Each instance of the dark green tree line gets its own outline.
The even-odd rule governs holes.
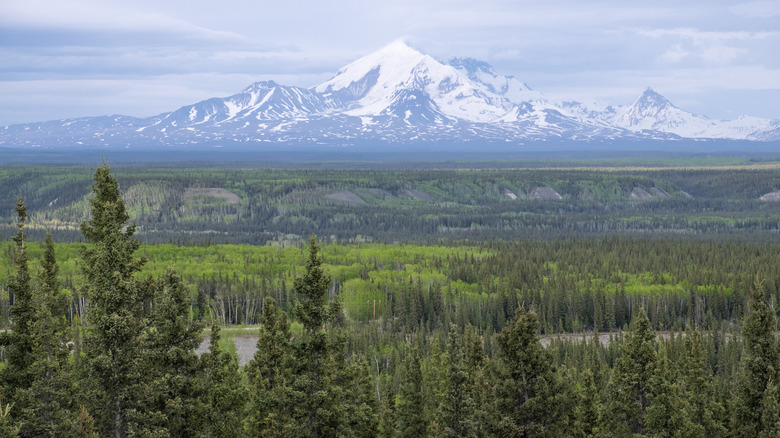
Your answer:
[[[278,436],[282,437],[445,436],[646,436],[661,437],[776,436],[780,423],[777,376],[780,358],[775,309],[778,284],[767,263],[775,259],[770,245],[678,243],[669,254],[670,242],[605,239],[601,241],[491,243],[483,256],[472,250],[447,258],[414,257],[415,270],[389,279],[402,262],[388,263],[386,279],[368,274],[380,269],[375,259],[359,261],[350,269],[392,302],[369,321],[351,319],[342,307],[341,282],[329,275],[316,237],[299,250],[303,270],[293,268],[289,293],[282,278],[271,290],[260,281],[235,279],[236,289],[222,298],[237,322],[260,318],[256,355],[243,369],[214,317],[208,351],[198,356],[203,323],[217,298],[205,289],[201,307],[191,299],[201,296],[172,268],[156,276],[148,275],[118,183],[105,164],[95,172],[90,218],[81,226],[87,244],[81,249],[86,316],[73,331],[67,317],[69,296],[62,289],[51,236],[44,242],[37,278],[30,276],[24,202],[17,202],[17,233],[12,254],[14,270],[6,285],[11,297],[11,330],[2,334],[5,356],[1,371],[0,434],[7,436]],[[690,288],[687,294],[626,292],[673,281]],[[475,289],[465,294],[426,279],[450,276]],[[235,281],[219,274],[220,280],[205,279],[201,286],[218,289],[221,281]],[[706,291],[712,284],[728,284],[729,293]],[[556,339],[548,334],[595,331]],[[747,275],[764,279],[744,288]],[[278,269],[268,276],[275,281],[286,274]],[[739,273],[722,272],[732,261]],[[246,265],[269,262],[247,258]]]

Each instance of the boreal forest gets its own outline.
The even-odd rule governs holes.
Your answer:
[[[0,437],[780,437],[780,351],[776,306],[780,299],[780,173],[776,161],[704,158],[681,166],[666,162],[644,167],[616,161],[596,165],[472,166],[420,166],[402,170],[383,166],[302,167],[114,166],[4,166],[0,176]]]

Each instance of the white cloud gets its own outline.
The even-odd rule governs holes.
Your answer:
[[[681,44],[676,44],[659,57],[660,62],[675,64],[678,63],[690,55],[690,52],[684,49]]]
[[[511,60],[520,58],[521,54],[519,50],[513,49],[506,49],[508,50],[503,50],[493,55],[493,58],[499,60]]]
[[[704,31],[694,28],[657,28],[653,29],[635,29],[639,35],[655,38],[668,37],[677,37],[691,40],[696,44],[704,44],[734,40],[757,40],[780,36],[780,32],[772,31],[762,31],[758,32],[744,31]]]
[[[139,9],[134,3],[86,0],[53,1],[41,0],[4,0],[0,17],[0,26],[8,28],[41,29],[54,29],[87,32],[97,31],[142,33],[147,32],[187,35],[194,38],[230,41],[245,41],[246,39],[237,33],[206,28],[184,20],[153,11]]]
[[[662,63],[676,64],[684,60],[697,60],[707,65],[718,64],[732,64],[751,53],[750,49],[757,46],[759,41],[768,43],[780,37],[780,32],[772,31],[706,31],[695,28],[656,28],[652,29],[635,29],[636,33],[641,36],[657,39],[676,41],[671,47],[666,49],[658,58]]]
[[[731,12],[737,15],[749,18],[770,18],[780,16],[780,4],[775,0],[769,1],[765,0],[755,1],[735,5],[729,8]]]
[[[715,46],[707,47],[701,53],[701,58],[706,62],[712,64],[727,64],[734,60],[745,52],[740,48],[718,45]]]

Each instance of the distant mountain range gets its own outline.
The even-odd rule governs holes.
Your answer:
[[[456,58],[444,64],[400,42],[395,42],[342,68],[329,80],[311,89],[281,85],[271,81],[254,83],[239,93],[225,98],[212,98],[149,118],[138,118],[116,115],[11,125],[0,128],[0,147],[86,148],[91,147],[132,148],[206,146],[211,147],[289,145],[312,145],[357,146],[371,144],[493,144],[511,146],[530,142],[677,141],[687,139],[722,139],[772,142],[780,140],[780,121],[744,116],[728,121],[713,120],[677,108],[663,96],[648,87],[630,106],[590,106],[574,101],[553,101],[510,76],[500,75],[487,63],[472,59]]]

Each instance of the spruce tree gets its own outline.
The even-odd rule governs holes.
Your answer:
[[[148,325],[149,302],[153,290],[151,281],[140,281],[135,276],[144,264],[144,259],[134,257],[140,243],[133,238],[136,225],[128,224],[129,218],[116,180],[111,174],[105,161],[94,173],[93,195],[90,200],[91,218],[81,224],[81,232],[90,246],[82,246],[84,285],[83,294],[89,301],[86,318],[88,323],[83,350],[83,380],[80,386],[83,390],[82,398],[95,420],[95,428],[101,436],[125,437],[128,431],[127,412],[138,408],[139,388],[145,381],[142,360],[143,337]]]
[[[499,350],[498,379],[495,383],[495,395],[500,417],[498,426],[502,435],[530,437],[560,435],[569,421],[568,415],[571,399],[560,379],[548,353],[541,345],[538,338],[539,323],[535,313],[525,311],[524,307],[517,307],[514,320],[497,336]]]
[[[378,420],[377,416],[378,402],[371,376],[369,364],[362,355],[352,353],[348,349],[346,329],[346,319],[340,298],[337,294],[328,303],[328,319],[329,355],[331,356],[333,373],[329,390],[333,399],[332,408],[339,421],[335,424],[338,436],[351,437],[376,436],[378,432]]]
[[[395,436],[396,419],[395,412],[395,404],[396,400],[393,381],[393,376],[384,376],[383,383],[384,391],[382,391],[382,397],[379,410],[377,430],[376,436],[379,438],[394,438]]]
[[[396,437],[403,438],[424,437],[428,436],[428,421],[425,414],[425,402],[423,392],[423,378],[420,366],[420,357],[418,348],[414,346],[406,356],[400,377],[400,387],[396,402],[395,412],[396,424]]]
[[[247,396],[246,387],[243,383],[237,356],[227,351],[223,350],[220,344],[221,337],[219,324],[215,320],[212,324],[209,351],[201,356],[202,372],[199,381],[202,407],[200,433],[195,436],[222,438],[242,437],[244,412]]]
[[[588,438],[599,436],[603,424],[601,416],[603,411],[603,407],[599,393],[594,380],[594,374],[590,369],[586,369],[581,375],[576,393],[577,397],[577,403],[574,414],[574,426],[571,431],[572,436],[583,438]]]
[[[49,233],[46,238],[45,251],[37,284],[33,287],[29,271],[24,228],[27,216],[23,200],[19,196],[16,207],[18,215],[15,255],[16,273],[9,278],[8,289],[13,302],[11,331],[3,338],[7,345],[6,364],[0,373],[5,400],[13,400],[6,408],[5,415],[12,415],[12,419],[21,436],[65,436],[70,429],[69,406],[71,395],[67,342],[69,338],[65,318],[65,303],[59,288],[53,242]]]
[[[659,348],[658,359],[655,364],[655,369],[648,383],[649,392],[648,396],[649,404],[646,410],[646,426],[647,434],[652,437],[676,437],[681,438],[686,437],[703,436],[704,429],[701,425],[693,424],[690,418],[690,411],[687,399],[685,398],[675,369],[669,359],[665,344],[661,344]]]
[[[778,391],[778,387],[774,380],[770,380],[764,393],[764,399],[762,404],[761,423],[761,430],[757,438],[772,438],[780,436],[780,394]]]
[[[706,352],[702,344],[701,334],[697,328],[692,331],[688,330],[685,339],[685,360],[684,379],[687,395],[690,405],[690,416],[693,424],[702,426],[702,432],[699,436],[710,438],[717,438],[726,436],[727,431],[723,421],[726,417],[724,408],[718,401],[712,387],[712,374],[707,363]]]
[[[190,320],[189,312],[191,303],[189,291],[185,288],[181,278],[173,269],[169,268],[162,275],[155,284],[156,289],[150,323],[145,336],[143,356],[145,384],[139,394],[141,403],[128,420],[133,434],[141,435],[166,434],[173,436],[197,436],[202,430],[201,414],[198,402],[199,391],[197,378],[200,370],[200,362],[195,350],[201,343],[202,322]]]
[[[765,391],[771,387],[770,382],[776,382],[778,375],[778,361],[780,355],[775,335],[776,327],[776,318],[774,310],[770,308],[764,296],[763,287],[760,281],[756,280],[751,290],[748,304],[750,313],[744,321],[742,328],[742,334],[744,341],[744,351],[742,356],[735,386],[735,402],[733,416],[733,427],[738,437],[744,437],[755,438],[762,429],[762,415],[765,403]]]
[[[11,311],[11,331],[3,333],[2,341],[5,346],[5,367],[0,370],[0,384],[5,404],[14,403],[14,412],[24,409],[23,403],[10,402],[18,397],[17,391],[29,389],[34,379],[31,368],[34,359],[33,354],[33,346],[34,342],[32,333],[35,317],[35,313],[26,247],[25,223],[27,218],[27,211],[23,200],[20,195],[17,200],[16,209],[18,215],[17,234],[13,239],[15,243],[14,256],[16,272],[9,277],[7,284],[8,293],[12,302]]]
[[[449,370],[447,366],[448,356],[442,350],[446,350],[446,344],[442,349],[442,333],[438,333],[431,342],[427,359],[421,361],[421,370],[423,378],[423,386],[425,389],[425,405],[424,410],[427,418],[432,421],[430,433],[434,436],[441,435],[442,431],[441,418],[436,415],[441,408],[449,379]],[[425,346],[425,334],[428,330],[424,329],[417,332],[418,341],[418,346]]]
[[[269,296],[265,300],[264,310],[257,342],[257,349],[252,360],[245,367],[250,387],[250,396],[248,422],[249,436],[288,436],[292,427],[289,408],[286,398],[286,386],[290,380],[289,363],[291,351],[289,324],[285,313],[278,311],[275,300]]]
[[[447,357],[448,370],[445,391],[439,409],[440,426],[445,437],[477,437],[478,426],[475,418],[475,407],[473,395],[473,386],[469,375],[463,348],[463,339],[454,323],[450,328],[448,339]]]
[[[610,403],[607,418],[610,423],[609,430],[618,435],[641,434],[645,432],[645,413],[649,403],[649,382],[656,368],[655,363],[657,358],[655,334],[643,309],[639,307],[631,323],[631,330],[621,348],[621,354],[614,367],[610,384]]]
[[[81,406],[75,424],[75,435],[79,438],[98,438],[98,434],[94,431],[94,419],[89,413],[84,406]]]
[[[334,436],[344,420],[340,396],[334,393],[333,381],[336,366],[344,366],[340,363],[337,365],[332,353],[331,339],[327,330],[327,325],[331,319],[330,309],[327,304],[331,278],[323,270],[316,237],[310,239],[304,274],[294,280],[294,289],[298,298],[294,310],[294,314],[303,326],[302,336],[294,345],[291,366],[292,375],[289,394],[293,420],[297,425],[294,436],[304,436],[319,437]]]
[[[23,435],[34,436],[68,436],[72,430],[73,420],[71,410],[73,386],[69,344],[71,338],[69,326],[66,317],[68,302],[60,287],[58,277],[58,267],[56,263],[54,246],[51,234],[47,233],[44,245],[45,248],[33,301],[35,319],[31,328],[33,343],[31,373],[34,379],[30,388],[22,391],[25,401]]]
[[[338,436],[347,437],[375,437],[378,433],[378,423],[379,419],[377,415],[378,405],[374,384],[367,361],[353,357],[337,374],[335,382],[340,389],[344,415],[344,420],[340,427]]]
[[[465,353],[465,364],[471,386],[471,392],[474,408],[474,418],[477,436],[488,436],[491,427],[496,423],[494,419],[495,412],[493,395],[488,376],[489,362],[485,355],[482,338],[471,324],[467,324],[464,336]]]

